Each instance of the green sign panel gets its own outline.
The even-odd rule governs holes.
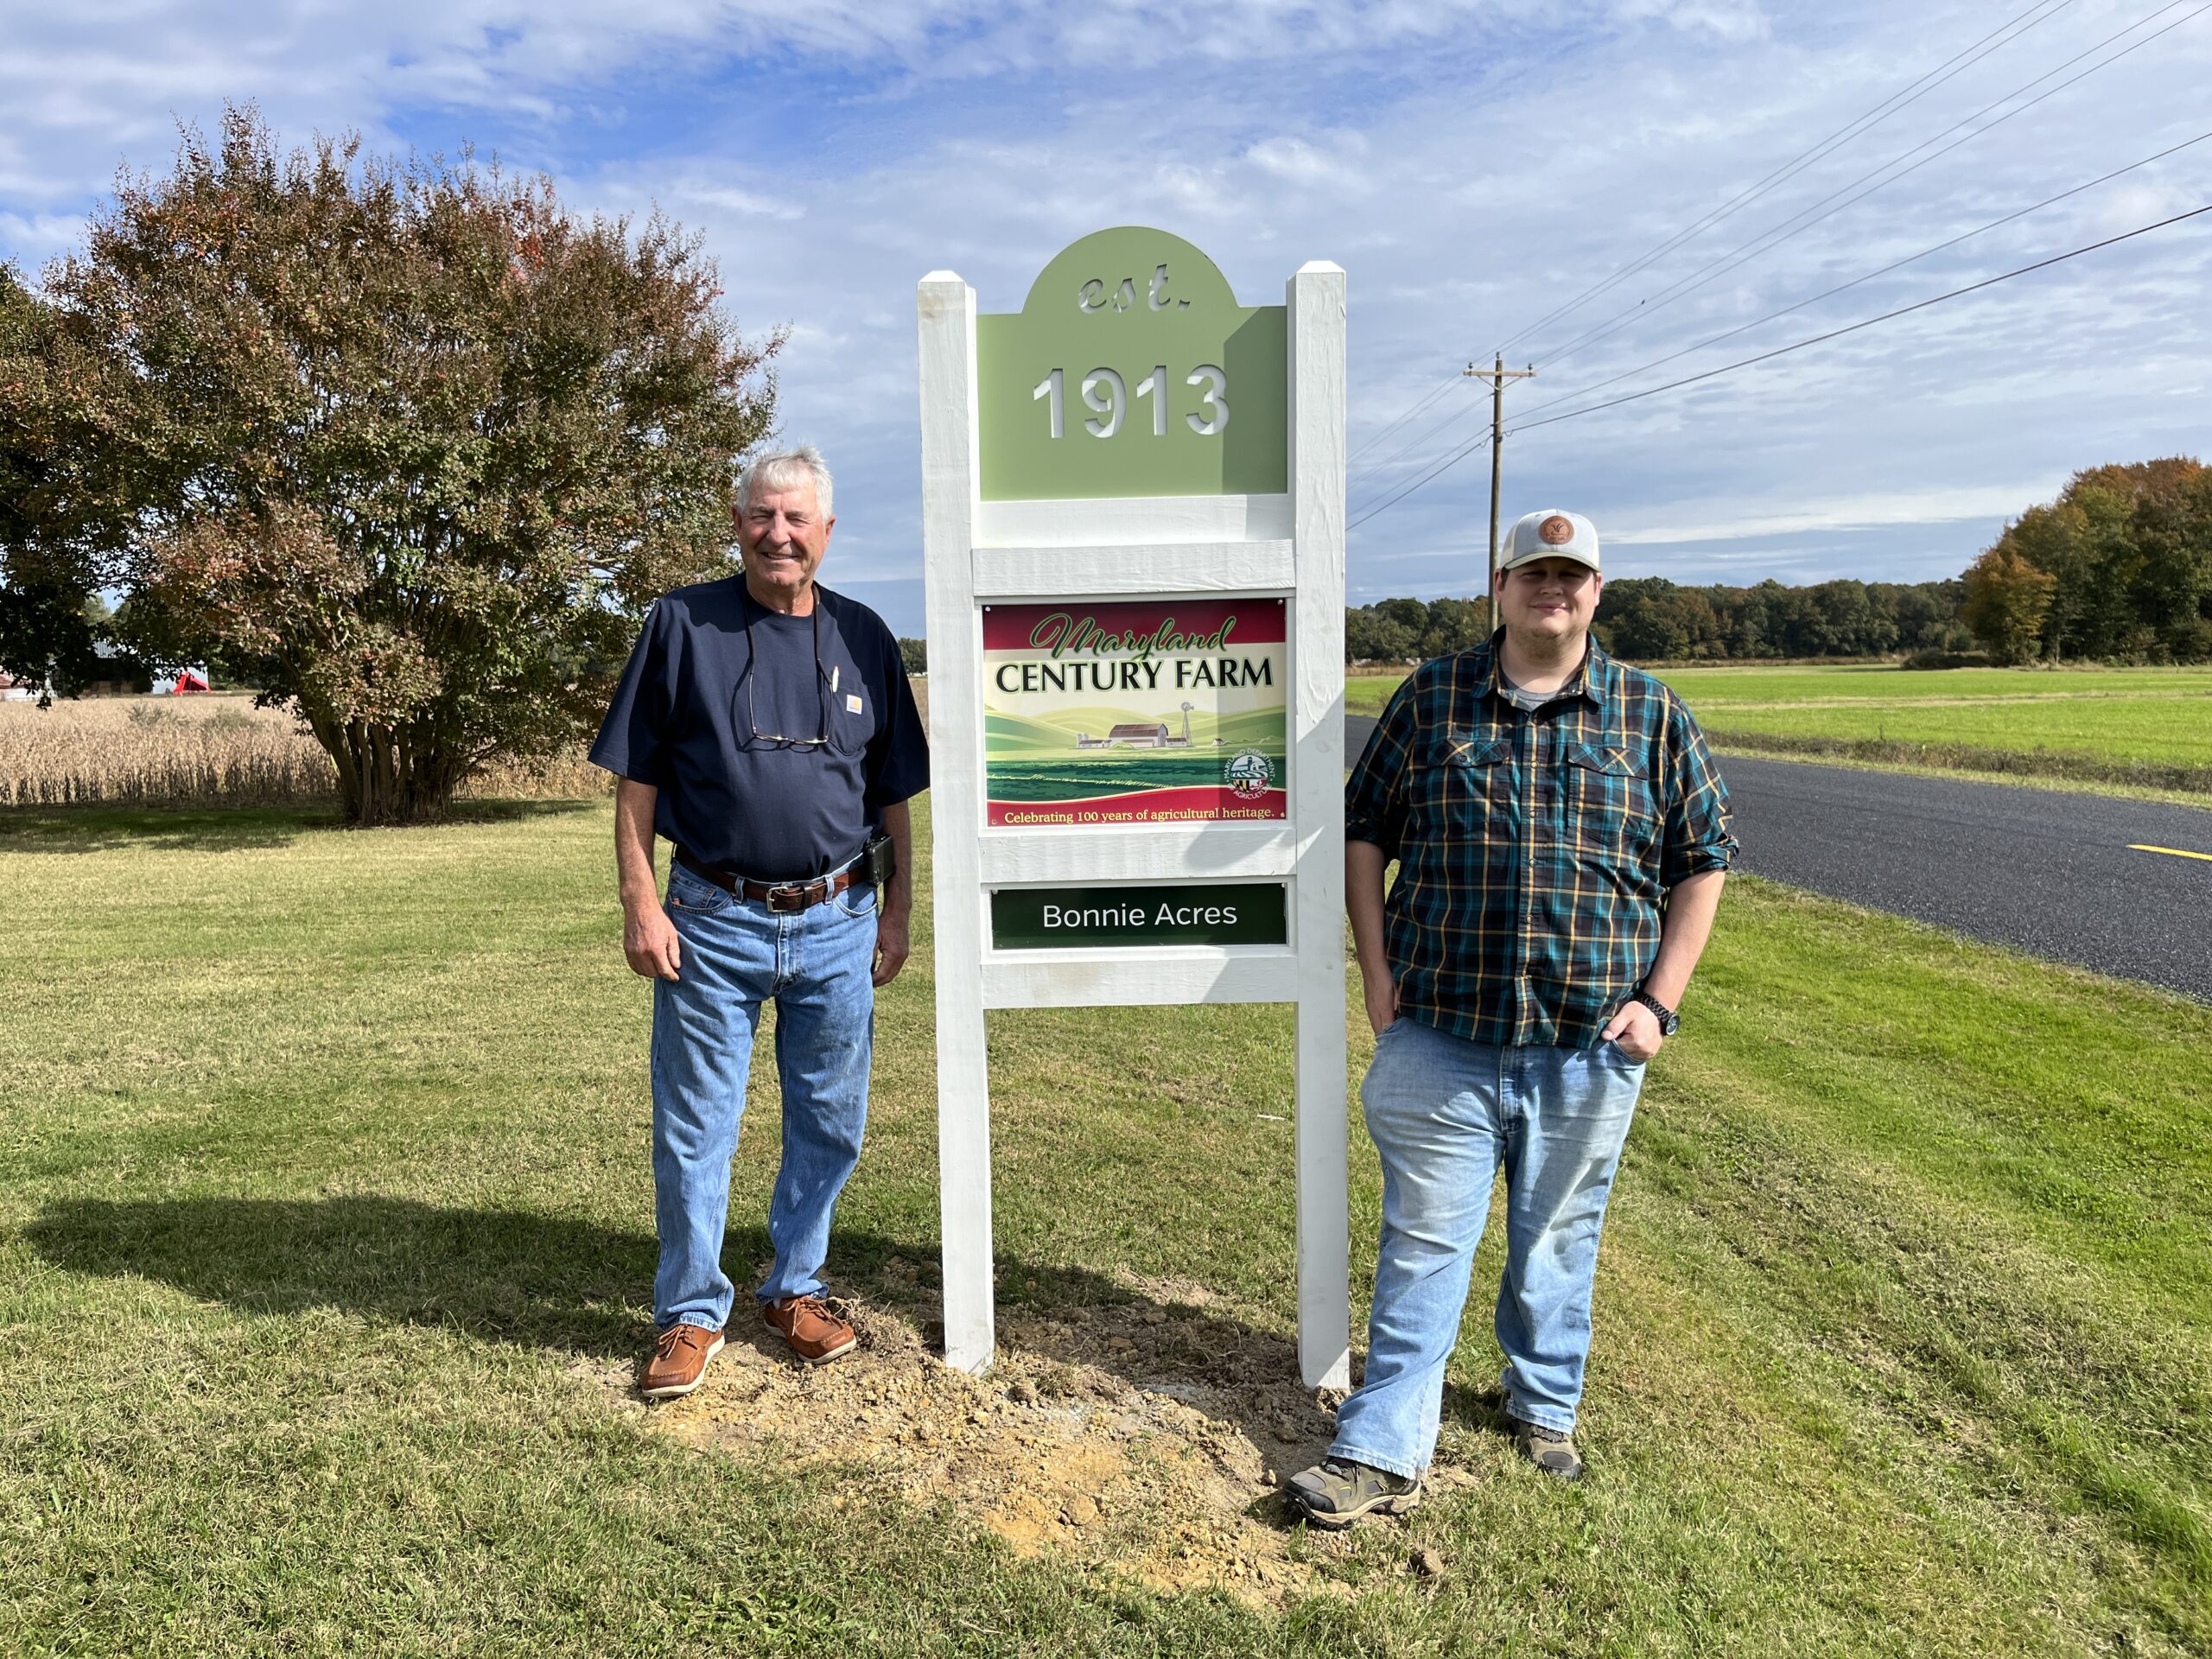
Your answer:
[[[1285,307],[1241,308],[1219,269],[1192,244],[1160,230],[1123,226],[1085,235],[1054,258],[1038,276],[1020,312],[977,318],[982,497],[988,500],[1284,493],[1287,488],[1287,360]]]
[[[991,893],[993,941],[999,950],[1179,945],[1281,944],[1287,943],[1286,887],[1279,882],[1001,889]]]

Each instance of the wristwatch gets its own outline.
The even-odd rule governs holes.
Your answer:
[[[1678,1014],[1643,990],[1640,988],[1633,993],[1630,1000],[1644,1006],[1655,1014],[1659,1023],[1662,1039],[1675,1036],[1680,1022]]]

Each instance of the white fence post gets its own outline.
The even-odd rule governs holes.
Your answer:
[[[1301,1376],[1307,1387],[1349,1387],[1348,1230],[1344,929],[1344,610],[1345,549],[1345,272],[1331,262],[1310,262],[1287,285],[1290,374],[1290,491],[1298,575],[1292,822],[1297,826],[1296,936],[1300,942],[1295,1052],[1299,1347]]]
[[[976,825],[981,822],[982,732],[965,715],[980,702],[981,640],[972,577],[975,521],[979,497],[975,292],[954,273],[939,270],[923,277],[918,288],[925,547],[930,655],[934,953],[945,1357],[950,1365],[971,1372],[988,1366],[995,1351],[988,1080],[981,976],[984,919]]]

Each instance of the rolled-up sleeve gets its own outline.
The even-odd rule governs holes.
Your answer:
[[[1368,842],[1382,848],[1387,858],[1397,858],[1406,821],[1406,773],[1412,757],[1416,715],[1414,676],[1409,675],[1392,695],[1346,783],[1346,839]]]
[[[1669,888],[1693,874],[1730,868],[1738,850],[1726,784],[1708,750],[1703,733],[1688,709],[1676,702],[1669,711],[1667,744],[1669,786],[1661,873],[1662,885]]]
[[[588,755],[593,764],[634,782],[661,787],[666,783],[663,749],[667,739],[677,664],[663,601],[650,611]]]

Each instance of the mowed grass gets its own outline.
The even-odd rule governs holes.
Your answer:
[[[302,813],[20,815],[0,821],[0,915],[18,959],[0,1052],[0,1653],[976,1653],[2200,1654],[2212,1648],[2212,1113],[2204,1077],[2212,1010],[1746,880],[1732,887],[1679,1039],[1655,1066],[1616,1195],[1600,1279],[1581,1486],[1561,1489],[1513,1465],[1490,1425],[1489,1240],[1446,1398],[1444,1453],[1478,1476],[1402,1523],[1366,1527],[1328,1570],[1340,1589],[1274,1611],[1013,1556],[964,1514],[884,1497],[859,1465],[806,1470],[674,1442],[601,1382],[645,1340],[652,1251],[645,1078],[647,994],[619,959],[607,808],[514,807],[429,831],[346,832]],[[1117,1274],[1192,1281],[1223,1299],[1214,1311],[1287,1336],[1294,1325],[1287,1012],[1221,1007],[993,1015],[997,1240],[1010,1294],[1039,1304],[1112,1295]],[[832,1274],[868,1287],[887,1256],[929,1261],[938,1236],[927,920],[920,959],[882,999],[871,1147],[842,1207]],[[772,1092],[756,1087],[734,1181],[730,1264],[742,1281],[757,1261],[776,1136]],[[1371,1272],[1376,1166],[1353,1128],[1355,1283]],[[1407,1570],[1418,1548],[1444,1559],[1440,1577]]]
[[[1683,695],[1704,726],[1716,734],[1946,746],[2032,755],[2037,753],[2150,767],[2212,768],[2212,669],[1907,671],[1880,664],[1770,668],[1662,668],[1657,676]],[[1352,713],[1378,714],[1399,677],[1374,675],[1349,680],[1346,707]]]
[[[2147,766],[2212,767],[2212,669],[2028,671],[1969,669],[1923,671],[1853,666],[1778,670],[1664,669],[1659,676],[1688,699],[1703,723],[1718,731],[1969,746],[1991,749],[2075,754]]]

